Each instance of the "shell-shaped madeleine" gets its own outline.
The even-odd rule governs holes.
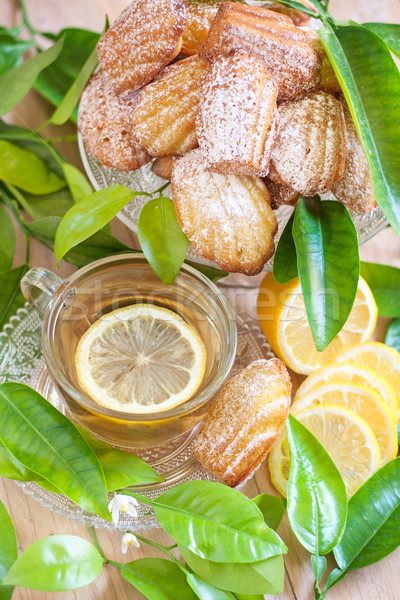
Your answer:
[[[325,92],[320,91],[311,93],[301,99],[285,102],[279,106],[280,120],[279,132],[272,153],[268,178],[277,183],[283,184],[308,197],[331,190],[333,183],[341,178],[343,174],[347,147],[347,138],[342,105],[336,98]]]
[[[211,62],[219,55],[225,55],[235,49],[244,51],[257,56],[264,60],[272,78],[278,87],[278,96],[280,100],[294,98],[301,93],[317,87],[320,81],[320,64],[319,59],[312,46],[312,39],[308,33],[294,26],[292,20],[288,17],[266,9],[239,3],[223,2],[220,7],[211,27],[207,38],[199,53],[201,57]]]
[[[344,114],[347,131],[348,144],[344,172],[342,178],[333,184],[332,191],[335,195],[346,207],[359,213],[368,213],[378,207],[374,194],[369,166],[356,129],[352,119],[350,111],[343,96],[340,99],[343,105]]]
[[[287,186],[274,182],[268,178],[264,178],[263,180],[270,194],[271,198],[271,208],[274,210],[280,209],[279,208],[284,205],[295,206],[300,196],[300,194]]]
[[[131,141],[129,131],[129,117],[132,111],[133,100],[129,98],[122,99],[116,95],[107,78],[103,72],[98,72],[92,76],[81,96],[78,117],[78,128],[84,140],[86,151],[106,167],[126,171],[135,170],[150,161],[151,158],[145,150]]]
[[[213,3],[199,2],[194,2],[188,1],[186,4],[186,25],[183,33],[182,46],[180,52],[187,57],[198,53],[207,36],[212,23],[217,13],[220,3],[218,2]]]
[[[212,169],[222,173],[262,176],[266,175],[274,141],[278,132],[279,114],[276,108],[277,87],[270,77],[265,63],[262,59],[240,51],[234,51],[228,55],[216,58],[203,78],[202,82],[200,106],[196,122],[198,141],[204,157]]]
[[[200,80],[209,66],[197,55],[180,61],[163,69],[156,80],[144,87],[139,93],[131,117],[131,137],[154,157],[163,157],[169,155],[179,155],[197,147],[198,143],[196,134],[195,119],[199,104],[200,94]]]
[[[264,459],[283,430],[289,413],[291,394],[291,381],[284,363],[279,358],[255,361],[226,383],[218,395],[213,405],[203,421],[193,445],[192,451],[195,457],[206,470],[227,485],[234,487],[246,480]]]
[[[182,41],[182,34],[185,27],[186,13],[184,0],[133,0],[112,25],[102,36],[97,46],[99,61],[103,71],[108,75],[116,93],[136,91],[155,77],[162,67],[168,64],[179,52]]]
[[[171,184],[173,199],[180,226],[199,253],[205,258],[214,261],[222,268],[230,272],[238,272],[250,275],[258,274],[274,252],[274,239],[277,229],[277,222],[270,206],[270,197],[267,189],[260,178],[253,177],[221,174],[208,170],[199,148],[174,161]]]

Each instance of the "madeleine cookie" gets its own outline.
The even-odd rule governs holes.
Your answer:
[[[169,181],[171,180],[172,174],[173,160],[173,156],[164,156],[166,157],[155,159],[151,168],[154,174],[161,178],[165,179]]]
[[[208,170],[200,149],[197,149],[174,161],[171,184],[174,204],[177,212],[178,221],[184,232],[197,250],[204,258],[214,261],[222,268],[230,272],[238,272],[248,275],[254,275],[260,272],[265,264],[274,253],[274,237],[277,231],[277,222],[270,206],[270,197],[267,189],[261,180],[255,177],[220,174]]]
[[[378,207],[374,194],[369,166],[349,109],[343,95],[340,99],[342,102],[347,131],[348,144],[344,172],[342,178],[332,185],[332,191],[336,197],[341,202],[348,208],[359,213],[368,213]]]
[[[146,86],[139,93],[131,117],[131,133],[133,140],[145,148],[153,157],[163,157],[169,155],[179,155],[197,147],[198,143],[196,134],[195,119],[199,104],[200,94],[200,81],[209,65],[196,55],[180,61],[163,69],[156,80]]]
[[[91,77],[81,96],[78,117],[78,129],[83,138],[87,153],[95,158],[105,167],[117,169],[123,171],[131,171],[137,169],[152,159],[145,150],[131,141],[129,133],[129,118],[132,111],[132,98],[122,99],[115,94],[107,78],[103,72],[98,72]]]
[[[341,87],[327,55],[321,39],[319,37],[317,32],[310,31],[313,41],[313,48],[318,55],[321,63],[321,82],[319,88],[333,94],[337,93],[341,91]]]
[[[279,114],[276,108],[277,87],[270,77],[265,63],[262,59],[240,51],[234,51],[228,55],[217,57],[202,80],[201,99],[196,125],[198,141],[205,160],[213,170],[223,173],[231,173],[241,175],[265,176],[268,171],[268,166],[279,123]]]
[[[101,68],[108,76],[117,94],[137,90],[152,80],[160,70],[177,56],[180,50],[186,17],[184,0],[133,0],[112,25],[102,36],[97,46],[97,51]]]
[[[271,208],[274,210],[280,209],[279,208],[284,205],[295,206],[300,196],[300,194],[287,186],[273,182],[273,181],[265,177],[263,180],[270,194],[271,198]]]
[[[207,38],[199,53],[201,57],[211,62],[216,56],[229,54],[231,50],[240,49],[257,56],[265,61],[271,77],[278,87],[278,99],[294,98],[301,93],[317,87],[320,81],[320,66],[319,59],[312,46],[312,39],[308,33],[294,26],[290,18],[266,9],[233,2],[223,2],[220,7],[211,27]]]
[[[225,484],[234,487],[245,481],[263,461],[282,432],[288,417],[291,398],[291,381],[284,362],[277,358],[255,361],[226,383],[218,395],[213,405],[200,426],[199,432],[192,446],[193,455],[206,470]]]
[[[186,25],[183,33],[182,46],[180,51],[183,55],[190,56],[198,53],[207,36],[212,23],[217,13],[220,3],[194,2],[188,1],[186,4]]]
[[[309,197],[329,191],[335,181],[339,180],[343,174],[347,149],[347,139],[342,104],[331,95],[321,91],[311,93],[301,99],[282,103],[279,107],[280,119],[279,132],[273,150],[268,174],[268,178],[277,183],[283,184],[295,190],[304,196]]]
[[[303,26],[310,20],[310,15],[299,10],[293,9],[283,5],[277,2],[271,1],[263,2],[263,6],[267,9],[283,14],[287,16],[293,21],[294,25],[299,26]],[[311,3],[306,0],[295,0],[313,11],[317,14],[315,9]]]

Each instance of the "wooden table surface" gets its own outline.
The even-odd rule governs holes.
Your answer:
[[[90,540],[89,530],[83,525],[64,518],[43,507],[28,497],[11,481],[2,479],[0,483],[0,497],[7,507],[16,527],[19,550],[22,551],[35,541],[50,534],[63,533],[74,534]],[[129,0],[26,0],[27,9],[32,22],[40,30],[55,32],[65,27],[76,26],[102,30],[105,12],[113,20],[127,4]],[[376,565],[350,574],[329,593],[329,600],[395,600],[400,598],[399,550]],[[16,589],[13,596],[14,600],[101,600],[138,600],[144,597],[125,581],[114,567],[106,566],[98,579],[92,584],[74,592],[56,593],[38,592],[20,588]],[[279,600],[308,600],[313,598],[312,587],[313,577],[308,555],[294,537],[285,518],[278,531],[289,548],[289,552],[285,559],[285,588]],[[395,0],[330,0],[331,12],[339,19],[352,18],[360,22],[375,21],[400,22],[400,1]],[[400,266],[400,242],[391,229],[387,229],[361,247],[361,259]],[[33,128],[42,124],[51,114],[50,106],[32,91],[10,115],[10,121]],[[120,551],[122,533],[116,531],[98,530],[98,535],[104,554],[113,561],[126,562],[145,556],[158,556],[157,552],[148,546],[142,545],[141,549],[131,548],[125,557]],[[263,464],[244,490],[251,498],[261,492],[276,493],[269,480],[267,465]],[[18,23],[20,17],[16,0],[0,0],[0,25],[12,26]],[[30,262],[32,266],[43,266],[56,270],[55,261],[51,252],[33,241]],[[230,288],[230,295],[240,301],[254,315],[256,290],[250,289],[246,291]],[[120,222],[112,224],[114,233],[127,243],[134,243],[133,235]],[[68,159],[79,166],[80,162],[76,145],[71,143],[61,148]],[[169,538],[159,530],[153,529],[149,534],[150,539],[166,544]],[[64,262],[58,272],[63,277],[75,270],[71,265]],[[378,325],[377,338],[381,340],[387,323],[381,319]],[[62,136],[75,131],[70,124],[63,128]],[[14,264],[20,264],[23,260],[21,245]],[[49,127],[44,133],[50,137],[55,131]],[[61,135],[57,128],[57,136]]]

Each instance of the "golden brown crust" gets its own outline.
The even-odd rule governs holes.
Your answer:
[[[280,359],[274,358],[269,360],[258,360],[247,367],[225,384],[202,423],[192,448],[193,455],[207,471],[229,486],[234,487],[246,480],[265,458],[280,435],[284,427],[289,413],[291,394],[291,381],[284,363]]]
[[[179,224],[193,245],[204,258],[214,261],[222,268],[230,272],[238,272],[248,275],[254,275],[260,272],[265,264],[274,253],[274,239],[277,229],[277,221],[270,207],[270,199],[268,191],[260,178],[222,174],[208,170],[199,148],[174,161],[171,184],[174,203],[177,213]]]
[[[153,172],[153,173],[159,177],[170,181],[172,176],[173,160],[174,156],[164,156],[166,157],[155,159],[151,167]]]
[[[129,118],[132,111],[132,98],[122,99],[115,94],[107,78],[103,72],[98,72],[92,76],[81,96],[78,117],[78,128],[84,140],[86,151],[106,167],[126,171],[136,170],[152,159],[145,150],[131,141],[129,133]]]
[[[195,119],[199,103],[200,81],[209,65],[196,55],[177,62],[164,68],[153,82],[144,87],[139,93],[131,117],[131,131],[132,139],[145,148],[153,157],[163,157],[169,155],[180,155],[198,146],[195,123]]]
[[[265,63],[262,59],[240,51],[233,51],[226,56],[217,57],[202,80],[200,105],[196,123],[197,136],[204,158],[212,169],[220,173],[229,173],[241,175],[260,176],[266,175],[274,141],[278,132],[279,114],[276,108],[277,87],[270,77]]]
[[[223,2],[220,7],[211,27],[207,38],[200,52],[201,57],[211,62],[218,55],[225,55],[235,49],[243,50],[264,60],[272,78],[278,86],[278,99],[284,99],[293,98],[309,90],[318,87],[320,80],[320,65],[318,57],[312,46],[312,40],[308,33],[294,26],[290,18],[272,11],[261,8],[230,2]]]
[[[337,93],[341,91],[341,87],[327,55],[321,39],[319,37],[317,32],[310,31],[313,41],[313,48],[318,55],[321,63],[321,78],[320,89],[333,94]]]
[[[277,183],[285,185],[295,190],[304,196],[309,197],[329,191],[334,181],[338,181],[343,175],[347,146],[347,138],[342,105],[336,98],[325,92],[320,91],[311,93],[300,99],[282,103],[279,108],[281,118],[279,132],[273,150],[268,174],[268,178]]]
[[[333,184],[332,191],[338,199],[348,208],[356,212],[366,214],[378,208],[373,189],[369,166],[349,109],[345,99],[341,94],[340,99],[343,105],[348,141],[348,148],[345,165],[344,173],[341,179]]]
[[[274,210],[280,209],[279,208],[284,205],[295,206],[300,196],[298,192],[292,189],[287,186],[276,183],[266,177],[263,180],[270,194],[271,198],[271,208]]]
[[[212,23],[217,13],[220,3],[192,2],[186,2],[186,24],[184,32],[181,53],[187,56],[198,54],[202,45],[205,41]]]
[[[133,0],[112,25],[102,36],[98,44],[97,49],[100,64],[103,70],[108,75],[116,93],[132,92],[137,90],[152,80],[163,67],[173,60],[179,52],[186,19],[185,4],[183,0]]]

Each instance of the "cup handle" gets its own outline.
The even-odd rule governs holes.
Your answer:
[[[63,282],[63,280],[51,271],[43,268],[34,267],[25,274],[20,283],[22,292],[25,298],[43,315],[52,297]]]

